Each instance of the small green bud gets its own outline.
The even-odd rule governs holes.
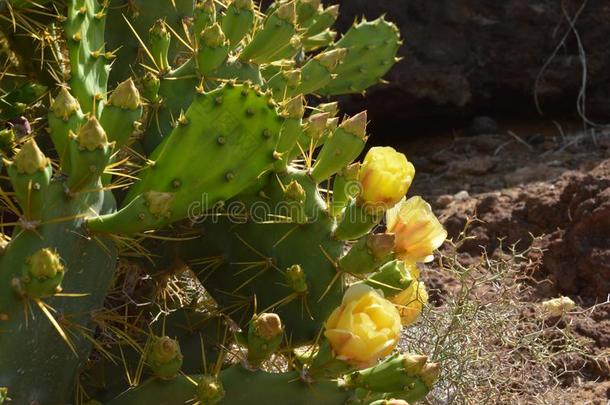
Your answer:
[[[308,117],[304,132],[312,139],[315,141],[319,140],[322,136],[326,128],[329,115],[328,113],[320,113],[318,114],[314,114]]]
[[[203,30],[200,35],[202,40],[205,45],[211,48],[216,48],[226,43],[226,38],[219,24],[215,22],[213,25]]]
[[[63,265],[61,263],[59,255],[47,248],[45,248],[38,251],[25,260],[29,267],[29,273],[36,278],[53,278],[59,273],[64,271]]]
[[[339,124],[339,118],[337,117],[332,118],[328,119],[326,128],[330,133],[334,132],[337,128]]]
[[[366,139],[367,113],[366,111],[363,111],[354,116],[344,120],[339,127],[347,132],[362,139]]]
[[[335,19],[335,21],[338,17],[339,13],[339,5],[334,5],[324,9],[323,13],[329,15]]]
[[[254,6],[253,0],[234,0],[232,4],[234,5],[236,9],[241,10],[251,10],[255,7]]]
[[[292,88],[297,88],[301,81],[301,73],[300,69],[293,69],[295,70],[291,70],[283,71],[282,74],[286,82],[287,87]]]
[[[197,398],[202,405],[215,405],[221,402],[225,395],[225,391],[220,380],[216,377],[209,375],[203,375],[197,386]]]
[[[299,119],[303,117],[305,109],[304,108],[304,97],[301,95],[299,95],[287,101],[283,107],[284,112],[288,118]]]
[[[321,53],[313,58],[316,60],[330,72],[334,71],[335,69],[345,56],[348,51],[344,48],[339,48]]]
[[[85,149],[89,151],[93,151],[97,149],[101,149],[108,145],[107,135],[95,116],[90,116],[87,121],[79,130],[76,139],[81,149]]]
[[[119,84],[115,89],[108,100],[108,104],[124,109],[135,110],[140,107],[141,103],[140,96],[138,91],[132,79],[128,77],[128,79]]]
[[[149,211],[153,216],[160,217],[169,217],[171,213],[170,209],[176,193],[166,192],[162,192],[150,191],[144,194],[144,196]]]
[[[144,97],[150,101],[157,101],[159,97],[158,98],[158,94],[160,86],[160,80],[156,75],[151,72],[147,72],[142,79],[142,85]]]
[[[302,44],[302,40],[300,35],[296,35],[292,36],[289,42],[291,48],[295,50],[295,51],[301,48]]]
[[[15,156],[13,161],[18,173],[32,175],[38,171],[42,171],[50,164],[50,160],[43,154],[36,143],[33,138],[24,144]]]
[[[354,181],[358,180],[360,171],[361,164],[359,161],[348,166],[344,169],[343,170],[341,174],[346,180],[347,181]]]
[[[167,40],[169,41],[171,36],[169,31],[167,30],[166,26],[166,22],[162,19],[157,19],[149,31],[151,38],[156,37],[160,39]]]
[[[421,379],[427,387],[431,389],[434,384],[438,379],[440,375],[440,366],[436,363],[428,363],[423,366],[420,375]]]
[[[265,340],[271,341],[283,333],[283,328],[282,323],[280,318],[277,314],[273,313],[262,313],[255,317],[252,322],[252,327],[253,325],[255,335]]]
[[[54,294],[62,290],[60,286],[65,273],[65,269],[61,262],[60,256],[52,250],[47,248],[43,248],[26,258],[22,270],[22,277],[16,282],[15,286],[20,293],[31,298],[40,298]]]
[[[175,378],[179,372],[182,365],[183,359],[179,345],[177,341],[166,336],[161,337],[153,337],[153,341],[147,353],[147,362],[157,377],[167,380]]]
[[[284,198],[288,201],[293,201],[302,204],[305,202],[306,194],[305,190],[303,188],[300,183],[293,179],[286,187],[284,191]]]
[[[332,102],[328,103],[325,103],[319,104],[316,109],[320,112],[325,112],[329,113],[331,117],[335,117],[337,115],[338,111],[338,102]]]
[[[201,11],[207,14],[215,15],[216,13],[216,6],[215,8],[214,0],[205,0],[196,4],[196,10]]]
[[[298,293],[305,293],[308,289],[306,278],[306,276],[300,265],[296,264],[297,265],[293,265],[287,269],[285,275],[288,286],[293,290]]]
[[[428,357],[425,355],[408,354],[404,354],[404,366],[405,372],[408,376],[412,376],[419,375],[422,370],[426,364]]]
[[[302,4],[305,4],[311,7],[312,9],[317,10],[321,4],[321,0],[300,0],[301,5]]]
[[[281,19],[294,24],[296,20],[296,9],[294,0],[279,6],[277,10],[277,16]]]
[[[7,153],[12,152],[15,142],[16,137],[14,132],[12,128],[8,128],[0,131],[0,151]]]
[[[56,116],[66,121],[75,113],[80,110],[80,106],[77,99],[73,97],[65,87],[61,87],[59,92],[57,96],[54,100],[50,108]]]

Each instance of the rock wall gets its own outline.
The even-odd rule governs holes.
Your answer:
[[[536,114],[533,95],[536,90],[545,113],[576,111],[577,95],[582,85],[583,66],[581,56],[586,56],[587,77],[586,112],[601,119],[610,114],[610,89],[607,84],[610,78],[610,2],[600,0],[570,0],[375,0],[333,0],[341,5],[340,29],[347,29],[357,15],[372,18],[384,13],[400,27],[405,43],[400,52],[403,59],[388,75],[389,85],[382,85],[369,91],[368,97],[352,96],[344,99],[345,106],[352,111],[368,107],[374,120],[384,122],[389,128],[399,122],[425,120],[442,117],[448,123],[457,119],[467,119],[476,114],[491,114],[495,112]],[[536,86],[537,77],[557,47],[557,53]],[[567,19],[573,18],[582,5],[582,10],[574,24],[578,40]],[[583,55],[579,49],[578,38],[581,42]]]

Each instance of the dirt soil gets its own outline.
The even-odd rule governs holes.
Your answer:
[[[523,271],[532,277],[533,293],[521,298],[535,303],[562,295],[570,296],[582,310],[596,305],[593,310],[570,314],[566,319],[577,336],[585,341],[591,353],[602,357],[602,361],[592,362],[578,356],[566,360],[567,367],[581,372],[585,381],[566,378],[561,380],[559,403],[575,404],[608,404],[610,399],[610,304],[606,303],[610,295],[610,131],[584,132],[575,125],[550,123],[530,125],[502,125],[494,132],[470,136],[471,131],[462,131],[439,137],[417,138],[402,143],[401,148],[414,163],[418,172],[409,195],[420,195],[430,202],[449,232],[449,238],[456,238],[470,219],[477,218],[470,226],[469,233],[474,237],[459,247],[465,262],[476,260],[484,249],[491,255],[500,255],[514,245],[519,250],[535,246]],[[457,284],[449,277],[425,280],[434,289],[449,291]]]

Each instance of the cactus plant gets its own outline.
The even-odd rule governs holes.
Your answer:
[[[424,303],[405,302],[419,283],[415,261],[428,258],[446,236],[422,201],[401,201],[415,173],[411,164],[398,152],[370,150],[363,167],[354,163],[366,146],[367,113],[339,119],[337,102],[305,104],[314,97],[363,91],[380,80],[393,64],[400,41],[397,28],[383,18],[357,23],[336,42],[332,26],[338,15],[338,6],[323,7],[318,0],[279,0],[263,10],[251,0],[162,0],[153,5],[142,1],[55,0],[34,2],[13,0],[1,2],[3,59],[40,52],[43,69],[13,62],[14,74],[3,78],[2,118],[8,120],[24,115],[34,130],[16,135],[12,128],[2,131],[3,164],[8,175],[0,184],[3,218],[0,248],[0,403],[68,404],[75,403],[140,404],[220,403],[361,404],[417,400],[428,394],[439,374],[439,366],[422,355],[394,353],[402,323],[414,322]],[[379,232],[386,210],[393,232]],[[406,228],[415,229],[409,239],[403,234]],[[401,213],[413,205],[415,214]],[[282,369],[273,368],[279,358]]]

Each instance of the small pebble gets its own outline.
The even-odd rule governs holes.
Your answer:
[[[462,190],[454,195],[453,198],[458,201],[463,201],[469,198],[469,195],[468,191],[464,190]]]

